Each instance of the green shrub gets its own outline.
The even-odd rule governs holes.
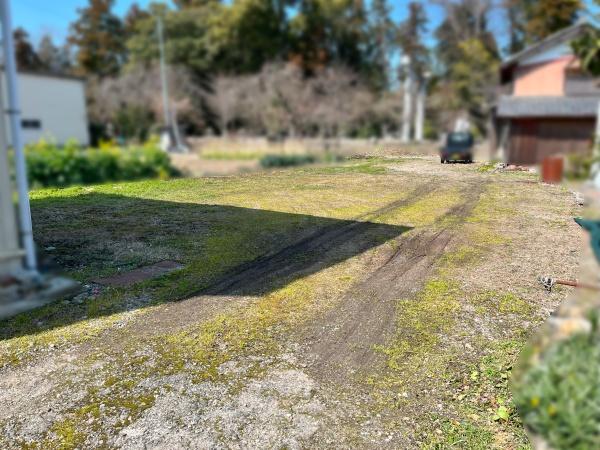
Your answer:
[[[29,180],[32,185],[44,187],[53,186],[59,187],[77,184],[91,184],[112,181],[121,181],[148,178],[165,178],[176,174],[175,170],[171,165],[168,155],[157,147],[154,141],[135,147],[120,148],[110,144],[101,145],[100,148],[85,148],[73,141],[59,147],[50,142],[42,140],[37,143],[26,147],[25,151]]]
[[[271,154],[267,155],[260,159],[260,163],[262,167],[266,168],[295,166],[314,163],[316,160],[315,156],[311,155],[279,155]]]
[[[525,424],[534,432],[544,437],[550,446],[556,450],[567,449],[600,449],[600,339],[596,332],[591,335],[580,334],[553,345],[545,354],[542,361],[525,373],[520,381],[514,387],[514,400]]]
[[[590,177],[592,165],[597,162],[597,158],[595,158],[591,155],[574,153],[567,156],[567,163],[565,173],[566,179],[579,180],[587,179]]]

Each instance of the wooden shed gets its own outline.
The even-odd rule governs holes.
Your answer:
[[[492,113],[492,154],[500,154],[508,164],[532,165],[539,163],[549,155],[577,153],[582,154],[591,152],[595,132],[596,118],[600,101],[600,80],[582,72],[578,61],[571,48],[571,43],[592,25],[582,22],[562,30],[510,57],[502,65],[500,94]]]
[[[508,97],[500,99],[496,112],[496,125],[500,134],[504,134],[504,155],[506,162],[511,164],[532,165],[541,162],[545,157],[558,154],[587,154],[591,151],[595,130],[599,98],[512,98]]]

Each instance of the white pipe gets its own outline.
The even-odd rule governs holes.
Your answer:
[[[408,55],[402,58],[402,65],[404,68],[404,76],[405,74],[404,87],[403,111],[402,132],[401,140],[404,144],[410,142],[410,136],[412,108],[412,80],[411,59]]]
[[[416,109],[415,116],[415,140],[422,143],[424,135],[425,104],[426,96],[426,85],[427,81],[424,76],[420,81],[419,86],[417,92]]]
[[[4,68],[6,76],[8,100],[8,111],[13,149],[15,153],[15,167],[19,206],[20,231],[23,246],[25,250],[25,262],[26,268],[32,271],[37,271],[37,264],[33,236],[26,166],[21,133],[21,114],[19,108],[19,100],[11,20],[10,13],[9,0],[0,0],[0,17],[2,28],[2,41],[4,57]]]
[[[166,68],[164,44],[163,25],[161,16],[157,16],[157,34],[159,47],[160,65],[160,71],[162,91],[163,107],[164,121],[166,128],[171,126],[169,103],[168,84],[167,81]]]

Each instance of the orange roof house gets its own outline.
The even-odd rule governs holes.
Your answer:
[[[492,151],[510,164],[535,164],[541,162],[546,156],[573,153],[587,153],[591,151],[600,96],[600,80],[582,72],[578,61],[571,48],[571,42],[580,36],[590,25],[584,22],[562,30],[510,57],[503,62],[500,75],[501,81],[500,93],[492,117],[493,128]]]

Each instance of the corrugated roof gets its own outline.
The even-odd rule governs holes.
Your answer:
[[[497,105],[497,116],[505,118],[530,117],[595,117],[597,113],[600,97],[523,97],[501,96]]]

